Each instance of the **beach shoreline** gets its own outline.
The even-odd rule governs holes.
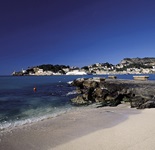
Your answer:
[[[141,113],[134,115],[130,115],[128,119],[121,123],[114,126],[113,127],[100,130],[97,131],[71,141],[62,145],[56,147],[48,150],[65,150],[72,149],[77,150],[81,149],[86,150],[95,150],[93,149],[102,150],[150,150],[154,150],[155,148],[154,142],[155,140],[155,128],[154,124],[155,122],[155,118],[153,117],[155,113],[155,109],[146,109],[141,111]]]
[[[19,149],[25,150],[30,149],[35,150],[58,149],[62,146],[73,141],[75,141],[88,135],[92,134],[101,130],[110,129],[126,121],[130,115],[135,115],[140,113],[141,111],[134,108],[130,108],[129,104],[122,104],[116,107],[104,107],[100,108],[80,107],[76,110],[71,111],[54,118],[50,118],[27,126],[18,127],[10,132],[0,134],[0,149],[11,150],[21,150]]]

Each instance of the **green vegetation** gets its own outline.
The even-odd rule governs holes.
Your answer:
[[[150,57],[140,58],[136,57],[138,58],[124,58],[119,64],[115,65],[108,63],[109,62],[103,63],[99,63],[93,64],[89,67],[90,66],[85,66],[81,68],[87,72],[95,74],[96,72],[101,71],[113,71],[117,72],[122,71],[139,71],[139,73],[148,72],[154,72],[154,70],[150,70],[154,68],[155,64],[155,58]],[[76,70],[80,70],[80,68],[76,67],[72,67],[64,65],[58,65],[46,64],[45,64],[37,66],[29,67],[28,68],[25,72],[22,71],[18,72],[14,72],[14,75],[29,75],[37,73],[39,70],[39,69],[41,69],[43,70],[40,70],[42,73],[42,71],[46,73],[46,71],[50,71],[54,73],[66,74],[66,72]],[[142,69],[144,69],[151,69],[148,71]],[[138,69],[140,70],[135,70]],[[123,68],[120,68],[121,67]]]
[[[63,69],[68,68],[69,68],[69,66],[61,65],[56,65],[47,64],[43,65],[37,66],[39,68],[44,70],[42,71],[51,71],[55,73],[58,72],[60,72],[64,74],[65,72],[64,73]]]
[[[116,68],[116,71],[126,71],[128,69],[124,67],[122,68]]]
[[[139,69],[143,68],[144,69],[149,68],[147,69],[152,69],[152,66],[150,65],[146,65],[138,63],[132,63],[134,64],[130,64],[126,66],[123,66],[123,68],[116,68],[116,71],[125,71],[129,68],[135,68]]]
[[[129,64],[129,65],[124,67],[129,68],[138,68],[138,69],[142,68],[146,69],[147,68],[151,69],[153,67],[150,65],[146,65],[138,63],[134,63],[133,64]]]
[[[96,64],[92,64],[93,69],[94,68],[97,67]]]
[[[88,72],[89,68],[88,66],[85,66],[80,69],[82,69],[87,70]]]
[[[104,63],[101,65],[105,67],[106,65],[107,68],[111,68],[113,65],[107,62],[105,63]]]

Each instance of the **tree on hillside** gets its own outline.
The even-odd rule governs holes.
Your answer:
[[[89,70],[89,67],[87,66],[85,66],[80,69]]]

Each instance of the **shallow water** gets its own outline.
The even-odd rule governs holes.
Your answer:
[[[36,122],[37,121],[51,117],[54,117],[60,114],[75,108],[75,107],[70,104],[70,99],[74,97],[76,93],[74,92],[75,88],[68,85],[67,82],[75,79],[81,77],[86,77],[84,78],[93,77],[91,76],[22,76],[18,77],[12,76],[1,76],[0,79],[0,129],[10,128],[28,123]],[[116,76],[120,79],[132,79],[134,75],[118,75]],[[149,79],[151,80],[155,80],[155,75],[149,75]],[[99,76],[102,77],[108,77],[105,75]],[[36,89],[36,91],[33,90],[34,86]]]

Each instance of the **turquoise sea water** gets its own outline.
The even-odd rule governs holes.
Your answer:
[[[91,75],[88,76],[21,76],[17,77],[13,76],[0,76],[0,130],[2,130],[8,128],[12,128],[15,126],[17,126],[29,123],[34,122],[51,117],[53,117],[70,110],[76,108],[70,104],[70,99],[76,96],[74,91],[76,89],[67,84],[68,81],[71,81],[77,78],[82,77],[88,78],[93,76]],[[120,79],[132,79],[134,75],[118,75],[116,76]],[[155,80],[155,75],[149,75],[149,80]],[[32,89],[36,86],[36,92]],[[105,75],[103,75],[99,77],[108,77]]]

